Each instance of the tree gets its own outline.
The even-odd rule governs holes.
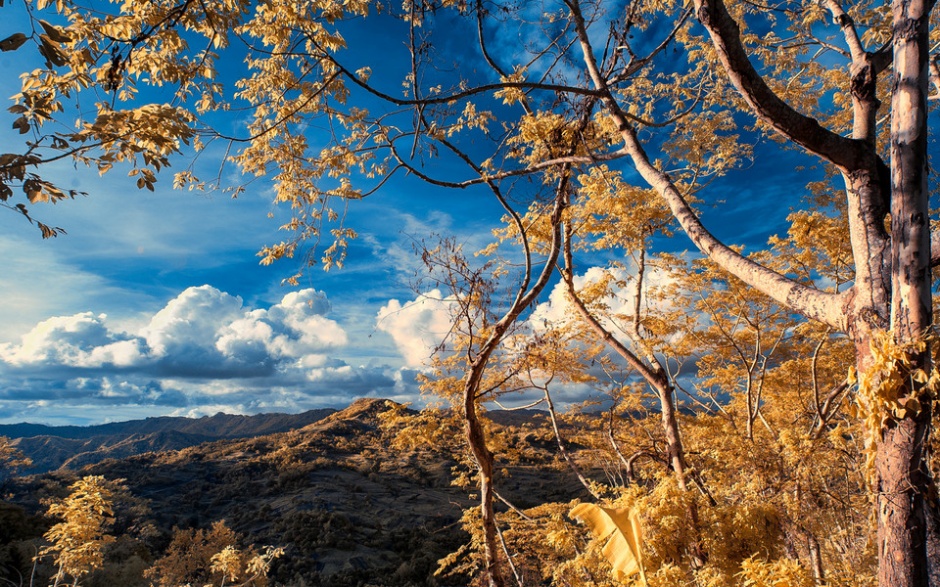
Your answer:
[[[121,489],[117,482],[109,481],[100,476],[86,476],[69,486],[71,493],[65,499],[51,503],[48,509],[49,515],[63,519],[50,528],[45,537],[51,544],[41,549],[38,556],[52,555],[57,569],[53,582],[56,587],[72,577],[72,587],[77,587],[82,577],[103,565],[105,547],[115,541],[114,537],[106,533],[113,520],[113,501],[116,492]]]
[[[155,561],[152,567],[145,572],[145,576],[152,580],[152,584],[162,587],[168,587],[186,584],[201,585],[237,585],[263,587],[268,584],[266,576],[272,561],[283,553],[283,549],[267,547],[260,555],[254,547],[243,551],[236,546],[243,538],[227,526],[224,521],[218,521],[208,530],[190,530],[176,529],[164,556]]]
[[[927,585],[927,516],[937,514],[927,456],[936,381],[930,293],[932,259],[940,259],[940,240],[931,255],[928,172],[928,96],[934,64],[931,57],[931,0],[893,0],[889,8],[875,3],[787,2],[769,8],[711,0],[688,3],[612,3],[571,0],[537,5],[446,0],[398,4],[287,0],[124,3],[107,15],[63,0],[53,5],[58,16],[39,21],[31,38],[13,36],[4,42],[12,48],[31,40],[48,62],[46,68],[27,73],[13,109],[16,128],[32,135],[26,159],[7,158],[4,186],[20,180],[30,201],[65,197],[50,182],[24,174],[27,166],[67,156],[107,172],[116,163],[130,164],[139,187],[152,187],[157,172],[190,141],[196,151],[212,140],[228,142],[234,149],[231,160],[251,175],[272,174],[278,200],[294,209],[293,237],[264,250],[263,263],[296,254],[303,239],[327,236],[333,241],[318,256],[325,267],[342,264],[345,244],[356,232],[342,224],[332,202],[370,196],[398,173],[409,173],[441,188],[489,190],[516,220],[526,265],[515,296],[466,371],[464,408],[470,445],[484,448],[474,416],[480,379],[495,348],[548,282],[545,272],[535,276],[528,239],[538,230],[549,236],[542,267],[550,267],[562,250],[564,212],[582,197],[588,176],[650,187],[705,258],[789,312],[815,321],[853,342],[861,421],[866,422],[879,550],[879,584],[904,586]],[[822,173],[794,174],[792,181],[818,191],[818,213],[836,221],[851,243],[850,282],[825,282],[823,273],[778,268],[715,237],[700,220],[694,199],[708,194],[708,179],[730,172],[751,151],[748,142],[766,134],[780,145],[760,148],[822,165]],[[405,41],[403,50],[387,52],[384,63],[371,62],[350,42],[365,17],[377,19]],[[212,123],[225,110],[246,107],[254,113],[245,136],[214,131]],[[230,90],[217,76],[218,61],[240,51],[249,70]],[[550,202],[545,222],[526,225],[512,207],[513,202]],[[450,44],[435,42],[456,30],[478,37],[472,54],[449,55]],[[96,107],[80,109],[78,129],[49,126],[73,118],[62,98],[82,100],[91,95]],[[173,105],[146,103],[145,85],[173,87]],[[491,521],[486,521],[490,584],[500,585]],[[201,189],[215,186],[186,169],[175,174],[176,185]],[[489,455],[475,449],[482,481],[485,519]],[[314,141],[308,130],[316,119],[332,131]],[[622,235],[612,230],[603,248],[617,247]],[[505,38],[523,38],[521,47],[504,45]]]

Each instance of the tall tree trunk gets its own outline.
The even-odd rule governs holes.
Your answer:
[[[891,241],[892,277],[890,323],[896,345],[908,345],[921,339],[931,325],[929,214],[927,180],[927,144],[928,36],[929,14],[934,2],[930,0],[894,0],[892,7],[893,17],[894,81],[891,116]],[[921,384],[908,377],[898,396],[918,398],[920,406],[904,417],[888,417],[882,431],[876,461],[876,476],[879,565],[878,580],[882,587],[924,587],[928,586],[927,511],[931,481],[926,458],[931,416],[931,401]],[[914,369],[930,370],[930,352],[911,349],[909,353]]]
[[[878,580],[881,587],[928,587],[928,567],[926,521],[926,509],[930,478],[926,469],[925,448],[931,410],[925,409],[916,417],[892,421],[884,432],[876,461],[878,516],[878,553],[879,557]]]
[[[555,192],[555,203],[550,216],[552,240],[548,254],[536,279],[532,282],[531,258],[520,217],[501,199],[507,210],[516,220],[518,228],[525,244],[527,266],[524,277],[515,298],[506,313],[492,327],[492,332],[480,346],[479,352],[468,367],[463,384],[462,404],[466,439],[477,464],[479,478],[481,515],[484,537],[484,557],[485,577],[489,587],[504,587],[505,581],[499,568],[498,553],[498,533],[496,515],[494,508],[495,491],[493,478],[494,462],[493,454],[487,445],[483,426],[479,419],[478,404],[481,400],[481,386],[490,358],[502,342],[503,338],[525,309],[531,306],[547,285],[552,274],[562,246],[562,214],[568,204],[568,175],[564,173]]]

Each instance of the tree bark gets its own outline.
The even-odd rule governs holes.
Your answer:
[[[908,345],[923,338],[932,324],[927,152],[927,101],[929,77],[928,45],[930,0],[895,0],[892,4],[894,64],[894,86],[892,90],[891,131],[891,250],[892,270],[890,322],[896,345]],[[927,540],[927,510],[932,482],[927,463],[927,444],[930,431],[931,399],[916,381],[907,378],[908,384],[898,393],[919,399],[922,407],[906,417],[888,419],[882,431],[876,461],[879,566],[878,578],[880,586],[925,587],[929,584]],[[931,370],[929,352],[909,352],[915,369]]]
[[[561,250],[562,235],[561,230],[562,214],[568,204],[568,176],[564,174],[556,190],[555,203],[550,216],[552,239],[549,253],[537,278],[532,283],[531,265],[527,265],[526,274],[512,304],[500,320],[493,325],[491,335],[481,344],[479,353],[469,366],[463,382],[462,404],[466,439],[477,464],[479,477],[481,517],[484,535],[484,558],[485,576],[489,587],[505,587],[505,581],[500,570],[498,560],[498,539],[497,522],[494,508],[495,490],[493,482],[493,472],[494,458],[486,443],[485,432],[478,416],[478,404],[481,400],[481,387],[485,371],[491,357],[501,343],[506,334],[525,309],[535,301],[548,283]],[[520,234],[524,236],[524,228],[519,224]]]
[[[464,396],[464,417],[466,437],[478,467],[482,527],[484,532],[483,542],[485,574],[489,587],[504,587],[505,581],[499,568],[497,553],[497,530],[494,505],[495,492],[493,482],[493,455],[487,446],[482,425],[479,421],[476,409],[476,389]]]
[[[883,434],[876,461],[878,518],[878,582],[881,587],[925,587],[929,586],[928,573],[926,510],[930,478],[926,468],[925,449],[930,410],[925,409],[918,417],[891,422]]]

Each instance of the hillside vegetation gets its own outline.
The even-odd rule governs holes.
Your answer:
[[[284,555],[272,561],[268,576],[277,585],[457,585],[468,580],[462,573],[447,579],[435,578],[438,561],[461,548],[468,538],[460,523],[465,508],[472,506],[466,490],[451,483],[464,469],[444,446],[401,447],[394,426],[383,425],[383,418],[416,415],[386,400],[359,400],[347,408],[294,431],[237,440],[220,440],[178,450],[152,452],[122,459],[109,459],[73,472],[67,470],[17,479],[8,486],[12,499],[0,512],[6,532],[1,536],[0,577],[17,582],[18,572],[28,577],[32,548],[54,520],[40,515],[48,498],[63,498],[77,477],[95,475],[110,480],[123,479],[124,495],[115,507],[113,533],[119,539],[106,547],[104,566],[81,581],[87,587],[142,586],[152,584],[144,574],[176,540],[174,529],[209,533],[220,520],[237,535],[239,548],[270,546],[284,547]],[[526,450],[527,458],[507,471],[507,492],[521,496],[520,508],[584,493],[573,477],[563,472],[560,480],[554,445],[544,442],[546,431],[532,414],[510,417],[517,425],[503,428]]]
[[[482,560],[474,462],[462,439],[461,416],[449,408],[415,411],[386,400],[365,399],[298,430],[240,440],[219,440],[177,450],[110,459],[76,470],[17,478],[7,484],[9,501],[0,508],[1,577],[17,583],[29,575],[35,552],[50,552],[50,529],[60,518],[42,515],[62,501],[78,480],[105,479],[114,494],[101,565],[80,580],[85,587],[179,587],[167,581],[186,575],[219,586],[209,574],[212,557],[230,547],[239,549],[246,561],[264,555],[266,546],[283,549],[282,555],[265,561],[265,573],[245,585],[324,586],[478,585]],[[829,431],[797,433],[807,422],[784,405],[766,404],[765,426],[756,430],[754,439],[735,433],[724,414],[680,414],[687,449],[700,465],[689,477],[691,488],[681,489],[672,474],[661,443],[661,417],[641,402],[624,402],[604,412],[592,404],[572,408],[565,413],[487,411],[484,422],[489,442],[498,455],[494,478],[498,492],[496,514],[507,567],[519,585],[682,585],[690,564],[701,585],[739,585],[743,587],[871,586],[876,566],[876,545],[869,541],[863,448],[840,422]],[[616,544],[608,529],[597,540],[590,529],[613,523],[614,535],[624,537],[615,557],[605,544]],[[37,577],[53,576],[51,554],[40,561]],[[781,427],[776,442],[758,431]],[[615,534],[633,524],[638,534]]]

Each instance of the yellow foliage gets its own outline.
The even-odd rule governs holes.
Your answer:
[[[642,528],[636,513],[632,508],[609,508],[588,503],[576,505],[569,514],[571,518],[580,520],[588,526],[599,542],[603,543],[601,551],[610,564],[615,579],[624,580],[638,573],[645,584],[646,582],[642,551],[644,545]]]
[[[50,528],[45,537],[51,544],[40,549],[39,557],[52,556],[57,568],[55,579],[57,585],[62,584],[66,577],[72,577],[75,585],[85,575],[102,566],[104,561],[104,548],[116,539],[105,533],[113,520],[113,498],[119,487],[119,481],[109,481],[100,476],[86,476],[69,486],[71,492],[65,499],[49,504],[48,514],[63,520]]]
[[[791,559],[779,559],[769,562],[761,560],[754,555],[742,562],[742,569],[739,575],[742,580],[742,587],[811,587],[815,585],[815,581],[808,571],[801,567],[798,562]]]
[[[223,583],[228,582],[232,582],[237,581],[242,570],[241,557],[239,550],[233,546],[229,545],[222,550],[211,557],[210,562],[210,568],[211,572],[220,574],[223,578]]]
[[[903,344],[898,344],[892,331],[874,330],[870,337],[871,364],[863,372],[856,375],[855,369],[850,367],[849,378],[854,382],[857,376],[858,390],[856,397],[860,419],[866,424],[868,434],[866,443],[867,465],[870,476],[874,473],[876,450],[882,431],[890,420],[899,420],[917,415],[923,410],[923,404],[934,399],[940,386],[940,371],[935,360],[929,372],[917,365],[924,364],[924,356],[929,348],[936,348],[936,337],[930,332],[914,341]]]
[[[260,553],[253,547],[241,550],[235,545],[243,539],[222,521],[218,521],[208,530],[176,530],[164,556],[155,561],[152,567],[145,572],[145,576],[157,587],[175,587],[186,584],[221,586],[237,584],[246,587],[263,587],[268,584],[266,576],[273,561],[284,554],[283,548],[266,547]]]

